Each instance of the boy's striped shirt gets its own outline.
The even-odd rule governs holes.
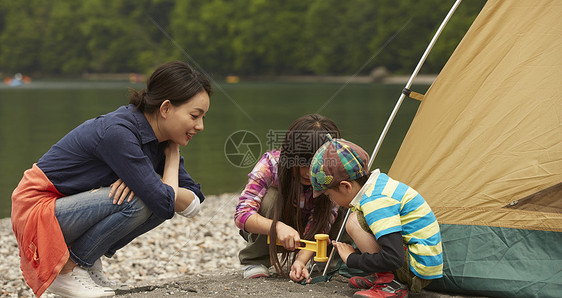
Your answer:
[[[389,177],[385,174],[375,171],[371,176],[362,190],[364,194],[351,203],[354,208],[362,211],[366,221],[376,238],[395,232],[401,232],[403,239],[408,251],[410,270],[418,276],[424,279],[434,279],[442,277],[443,265],[443,259],[440,232],[436,218],[429,206],[420,194],[410,187]]]

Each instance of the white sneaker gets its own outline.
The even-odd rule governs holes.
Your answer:
[[[263,265],[259,264],[257,265],[250,265],[246,267],[245,267],[243,275],[245,279],[251,278],[268,277],[270,276],[268,268]]]
[[[119,284],[115,282],[109,280],[106,276],[103,271],[103,266],[101,260],[102,259],[98,259],[91,268],[86,269],[88,272],[92,280],[98,285],[102,287],[106,287],[115,290],[126,290],[130,289],[128,285],[123,284]]]
[[[114,296],[115,294],[112,289],[99,286],[91,279],[87,271],[76,265],[72,272],[65,274],[59,274],[47,290],[51,293],[62,296],[69,297],[101,297]]]

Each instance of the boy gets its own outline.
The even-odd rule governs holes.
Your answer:
[[[333,241],[334,245],[343,261],[351,268],[357,268],[372,274],[365,277],[351,277],[349,286],[369,289],[354,293],[354,297],[407,297],[408,291],[406,287],[394,278],[394,273],[400,281],[408,284],[412,292],[419,292],[434,279],[441,278],[443,264],[440,231],[435,216],[423,198],[414,190],[408,186],[392,179],[376,170],[370,174],[367,167],[369,156],[361,147],[342,139],[333,139],[329,136],[329,141],[319,148],[312,160],[310,169],[314,198],[323,193],[338,205],[352,208],[353,212],[346,223],[346,229],[360,251],[357,251],[349,244]]]

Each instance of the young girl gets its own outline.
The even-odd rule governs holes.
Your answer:
[[[329,232],[337,216],[338,206],[323,198],[313,199],[309,173],[310,161],[316,151],[326,140],[326,133],[339,135],[339,129],[331,119],[315,114],[301,117],[294,121],[286,134],[282,147],[265,153],[249,175],[249,181],[240,198],[234,217],[241,234],[248,243],[239,253],[240,263],[245,266],[244,278],[252,278],[269,276],[269,268],[272,264],[280,275],[283,271],[280,263],[287,264],[290,252],[292,252],[292,264],[289,276],[293,281],[300,281],[310,275],[305,266],[312,256],[313,252],[295,249],[300,246],[300,238],[312,240],[315,234]],[[277,258],[278,247],[273,240],[267,245],[267,235],[280,241],[283,247],[282,262]]]
[[[108,281],[103,274],[100,258],[103,254],[109,258],[135,238],[174,216],[174,211],[185,216],[195,216],[204,197],[199,187],[185,170],[178,146],[185,146],[199,132],[203,130],[203,119],[209,108],[210,83],[208,79],[185,63],[176,61],[159,66],[147,81],[147,87],[139,92],[133,91],[128,106],[122,106],[115,111],[85,122],[70,132],[52,147],[24,176],[12,196],[12,226],[19,245],[23,276],[36,295],[40,296],[46,289],[55,294],[66,296],[97,297],[113,295],[116,284]]]

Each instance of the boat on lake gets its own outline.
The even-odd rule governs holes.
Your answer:
[[[31,78],[28,76],[20,74],[22,73],[17,73],[13,76],[15,77],[7,77],[4,79],[4,83],[9,86],[15,87],[24,85],[25,84],[30,84],[31,82]]]

